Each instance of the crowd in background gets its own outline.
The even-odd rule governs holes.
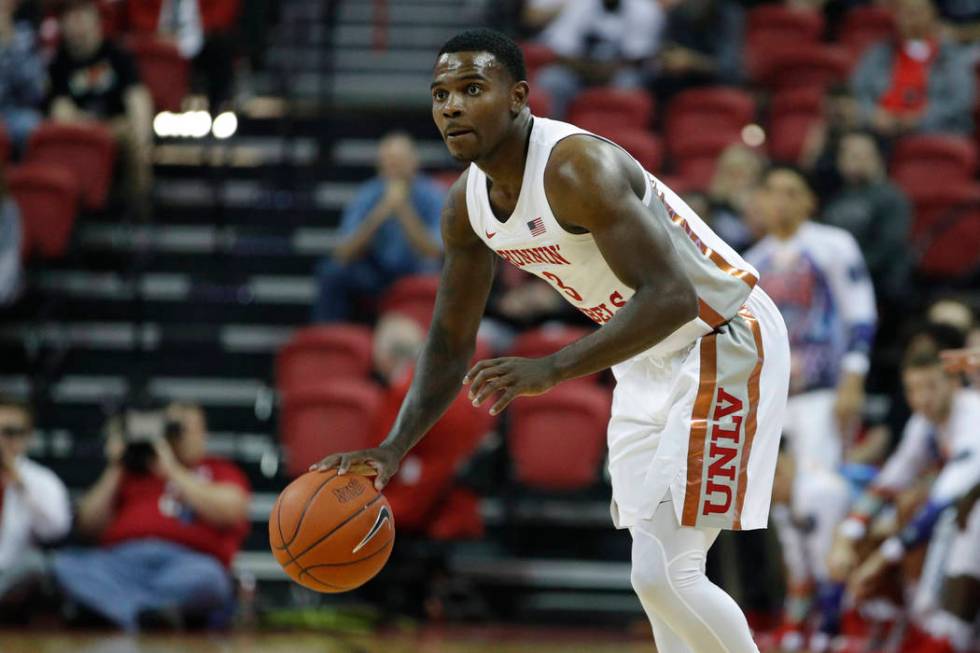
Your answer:
[[[152,208],[153,132],[154,103],[132,51],[133,44],[148,41],[176,46],[176,51],[192,65],[194,90],[204,95],[215,114],[229,106],[233,98],[235,54],[233,34],[240,9],[240,0],[195,0],[187,2],[152,0],[3,0],[0,4],[0,125],[11,152],[4,152],[4,167],[24,159],[31,137],[43,123],[106,128],[117,153],[115,160],[116,193],[122,206],[136,219],[147,221]],[[21,291],[20,254],[26,250],[17,205],[8,199],[8,189],[0,182],[3,203],[0,212],[0,228],[6,236],[0,242],[0,306],[13,302]]]
[[[787,592],[779,638],[785,650],[825,647],[839,634],[890,620],[898,604],[915,613],[906,651],[961,652],[973,645],[980,583],[980,509],[976,504],[980,472],[978,380],[942,368],[940,351],[980,345],[977,287],[932,292],[915,268],[914,209],[906,190],[889,177],[889,158],[902,135],[925,133],[973,135],[976,98],[974,67],[980,59],[980,3],[895,0],[884,5],[894,15],[896,37],[868,45],[856,59],[848,82],[825,89],[820,119],[806,126],[798,158],[777,162],[760,146],[735,142],[722,149],[706,184],[674,176],[667,180],[702,218],[761,271],[761,286],[773,297],[787,321],[793,348],[792,394],[771,519],[783,547]],[[67,494],[56,477],[23,457],[32,419],[26,406],[5,399],[0,402],[0,602],[21,606],[40,595],[70,617],[86,609],[130,631],[147,624],[194,619],[221,624],[234,595],[225,570],[243,535],[248,486],[230,463],[205,457],[206,424],[199,407],[168,407],[165,423],[179,425],[180,443],[158,436],[152,468],[127,472],[123,449],[109,427],[106,472],[76,505],[75,527],[100,547],[39,556],[27,545],[32,539],[59,540],[71,526]],[[746,5],[724,0],[529,0],[496,5],[489,20],[556,55],[531,80],[535,95],[547,97],[550,117],[562,120],[578,95],[589,86],[643,89],[663,108],[689,88],[724,85],[748,88]],[[368,322],[374,330],[374,374],[385,386],[385,417],[393,419],[431,318],[431,308],[391,309],[378,299],[404,278],[433,273],[438,268],[443,184],[420,171],[414,142],[404,133],[390,133],[380,142],[376,177],[364,183],[343,213],[338,247],[317,266],[314,323]],[[128,158],[133,193],[145,195],[150,179],[150,102],[130,57],[105,31],[95,2],[69,2],[58,12],[61,36],[56,47],[37,32],[42,8],[0,0],[0,113],[18,150],[42,120],[99,120],[113,128]],[[235,2],[180,4],[135,1],[115,3],[114,24],[165,34],[206,73],[205,90],[215,107],[228,101],[229,37]],[[475,535],[482,531],[472,523],[449,524],[440,518],[476,510],[473,495],[453,487],[453,503],[435,504],[474,444],[456,440],[453,448],[421,447],[390,488],[401,528]],[[521,332],[534,328],[582,328],[587,321],[544,284],[501,264],[480,334],[486,351],[507,352]],[[6,203],[0,213],[0,304],[16,289],[16,208]],[[825,17],[825,39],[837,39],[847,12],[861,2],[798,0],[787,5]],[[479,424],[465,432],[477,440],[491,425],[463,400],[435,428],[458,436],[460,424]],[[888,398],[887,411],[870,407],[868,393]],[[111,599],[122,591],[136,598],[124,606]],[[923,571],[924,553],[944,561]],[[441,459],[434,478],[418,471]]]

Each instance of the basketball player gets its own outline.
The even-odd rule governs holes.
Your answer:
[[[569,124],[532,116],[527,106],[529,91],[521,51],[509,38],[489,30],[469,30],[449,40],[438,54],[432,84],[432,115],[452,156],[470,166],[453,186],[443,214],[444,265],[433,321],[408,395],[387,439],[377,449],[330,455],[314,468],[344,471],[374,467],[379,489],[395,474],[400,460],[441,415],[465,383],[474,405],[488,404],[497,415],[517,396],[542,394],[558,383],[612,367],[617,380],[608,435],[614,523],[632,533],[632,583],[652,623],[659,650],[665,653],[757,653],[745,618],[734,601],[704,575],[705,555],[721,529],[757,529],[766,525],[788,382],[788,338],[779,312],[757,285],[757,272],[720,239],[679,197],[616,145]],[[539,277],[602,327],[552,355],[538,359],[502,358],[483,360],[466,372],[498,257]]]
[[[787,324],[791,346],[790,392],[784,424],[784,450],[777,469],[777,488],[784,476],[791,478],[789,497],[776,496],[772,514],[782,548],[787,571],[787,594],[781,646],[787,652],[803,648],[807,622],[813,617],[820,623],[808,646],[821,651],[837,628],[836,617],[843,586],[830,580],[825,562],[833,542],[836,526],[846,517],[849,505],[849,486],[839,472],[848,435],[856,425],[864,398],[864,383],[876,322],[874,290],[859,246],[851,234],[840,228],[811,221],[817,200],[804,175],[790,166],[776,165],[762,177],[767,206],[764,223],[767,235],[744,255],[762,274],[761,284],[776,304]]]

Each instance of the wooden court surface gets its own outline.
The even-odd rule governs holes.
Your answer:
[[[656,651],[651,641],[639,636],[572,629],[480,628],[427,629],[413,633],[385,633],[373,635],[279,634],[188,636],[183,635],[131,637],[111,634],[102,635],[63,633],[56,634],[0,632],[0,652],[7,653],[447,653],[652,653]]]

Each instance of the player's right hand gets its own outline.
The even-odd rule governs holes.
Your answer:
[[[375,475],[375,487],[378,491],[382,490],[398,470],[400,463],[400,456],[393,450],[382,445],[380,447],[351,452],[339,453],[329,455],[319,462],[310,467],[310,471],[316,471],[321,472],[336,468],[339,476],[349,472],[366,476]]]

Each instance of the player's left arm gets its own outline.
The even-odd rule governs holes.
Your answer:
[[[591,233],[605,260],[622,283],[634,290],[634,296],[604,326],[552,355],[538,359],[505,358],[482,361],[471,370],[463,382],[471,382],[470,397],[477,406],[494,394],[500,395],[490,412],[497,413],[517,396],[542,393],[557,383],[603,370],[648,349],[697,316],[698,304],[694,286],[684,271],[665,228],[641,201],[646,186],[643,174],[631,159],[615,146],[588,136],[575,136],[566,139],[554,147],[544,177],[545,191],[553,212],[561,224],[570,230],[586,230]]]
[[[877,316],[873,284],[860,248],[852,236],[845,232],[839,232],[829,246],[833,255],[828,255],[826,268],[829,288],[846,330],[846,352],[841,362],[841,377],[838,384],[835,413],[841,433],[848,436],[856,430],[865,398],[864,388],[865,380],[870,364],[870,354],[877,326]]]

